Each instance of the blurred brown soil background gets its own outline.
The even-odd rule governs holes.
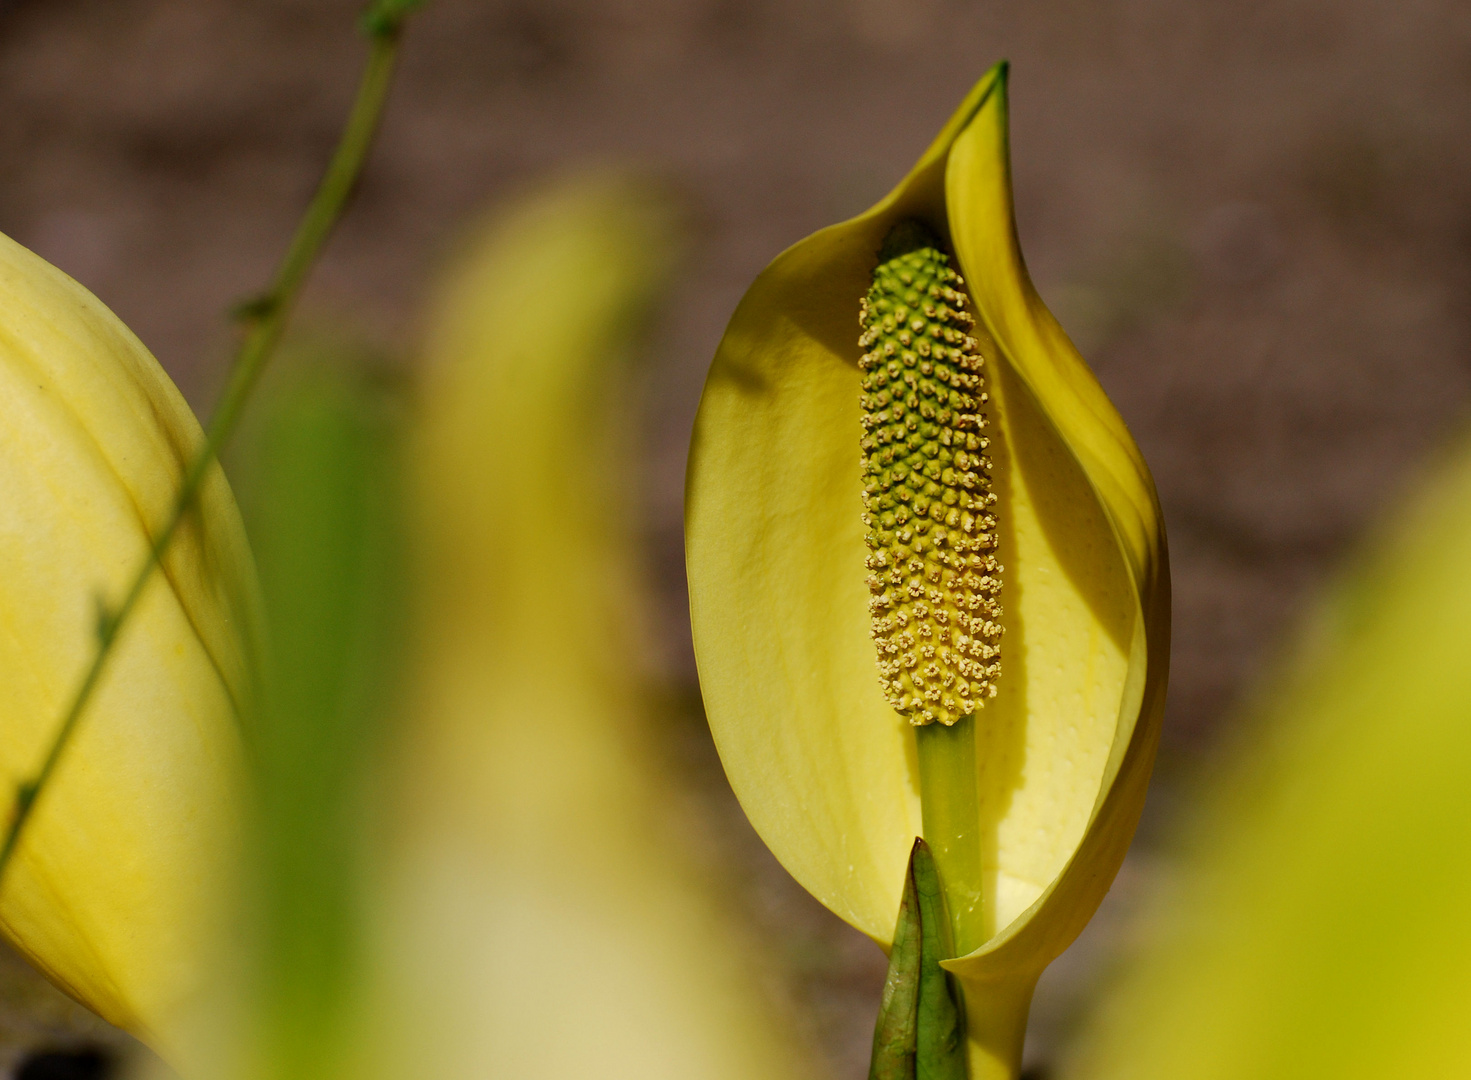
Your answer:
[[[593,162],[643,165],[659,173],[689,204],[692,252],[657,328],[646,378],[647,523],[666,673],[680,689],[670,743],[692,786],[691,820],[714,865],[732,856],[734,892],[779,959],[773,986],[840,1080],[863,1075],[883,958],[794,887],[750,834],[723,785],[699,717],[684,602],[680,525],[683,458],[705,367],[736,299],[767,260],[805,234],[868,206],[902,175],[973,81],[997,58],[1013,60],[1013,143],[1021,238],[1039,288],[1080,344],[1142,445],[1162,491],[1175,569],[1174,669],[1161,770],[1134,859],[1099,922],[1042,985],[1029,1059],[1044,1067],[1123,938],[1131,896],[1149,883],[1159,828],[1228,730],[1231,713],[1313,585],[1464,412],[1471,389],[1471,8],[1454,0],[985,1],[907,0],[430,0],[408,34],[401,80],[365,183],[305,300],[305,319],[346,322],[384,351],[410,358],[431,274],[468,215],[557,171]],[[11,0],[0,5],[0,227],[94,289],[144,340],[206,415],[231,341],[225,309],[263,284],[323,166],[350,97],[363,48],[351,29],[359,0]],[[73,1039],[36,1021],[14,1039]]]

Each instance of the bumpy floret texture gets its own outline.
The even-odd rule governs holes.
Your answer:
[[[860,307],[861,334],[863,499],[872,628],[882,689],[894,708],[914,724],[955,723],[995,695],[999,672],[1001,566],[996,559],[996,497],[991,490],[983,364],[962,280],[939,247],[925,244],[881,261]]]

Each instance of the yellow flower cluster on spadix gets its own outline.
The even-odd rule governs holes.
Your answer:
[[[247,683],[256,607],[253,568],[233,496],[217,466],[117,641],[111,662],[62,760],[39,799],[0,887],[0,925],[6,937],[67,993],[176,1060],[190,1056],[184,1043],[198,993],[211,969],[207,923],[233,858],[234,815],[242,778],[238,718]],[[34,777],[96,648],[100,609],[120,601],[168,514],[203,433],[180,394],[137,338],[86,289],[8,238],[0,237],[0,585],[0,781],[5,787],[7,825],[14,791]]]
[[[1152,480],[1123,422],[1032,286],[1016,242],[1009,172],[1005,65],[984,76],[900,186],[867,213],[813,235],[780,255],[755,281],[734,315],[711,367],[694,434],[687,491],[687,553],[696,654],[711,727],[731,782],[755,828],[800,883],[836,913],[886,947],[893,930],[912,839],[943,817],[948,836],[928,836],[943,876],[957,857],[975,868],[972,894],[944,881],[959,957],[946,963],[965,990],[971,1080],[1014,1073],[1034,981],[1089,920],[1121,862],[1140,812],[1158,735],[1168,664],[1169,587],[1164,533]],[[936,453],[934,469],[913,456],[904,511],[927,540],[942,534],[941,551],[905,548],[893,588],[869,577],[886,545],[915,543],[875,501],[896,490],[871,437],[884,426],[912,452]],[[880,652],[896,635],[869,607],[875,591],[883,604],[909,600],[938,636],[910,642],[920,678],[904,677],[904,655]],[[972,741],[949,760],[950,777],[925,778],[923,740],[935,734]],[[881,254],[900,308],[882,308]],[[892,258],[921,246],[910,282]],[[876,371],[891,379],[892,411],[878,395]],[[949,780],[973,793],[947,806]],[[914,348],[896,338],[913,315]]]

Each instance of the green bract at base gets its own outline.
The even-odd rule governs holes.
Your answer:
[[[917,839],[911,851],[874,1040],[869,1080],[965,1080],[966,1069],[963,1022],[951,976],[939,964],[953,953],[944,896],[934,861],[925,840]]]

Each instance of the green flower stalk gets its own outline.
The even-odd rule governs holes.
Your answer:
[[[758,832],[798,880],[833,911],[888,948],[914,837],[932,847],[952,923],[954,957],[944,963],[964,991],[971,1080],[1015,1076],[1035,979],[1087,923],[1121,862],[1140,811],[1159,731],[1168,662],[1169,589],[1164,533],[1152,480],[1122,421],[1032,286],[1016,242],[1008,161],[1005,65],[986,74],[901,184],[866,214],[818,232],[780,255],[755,281],[735,313],[714,359],[696,423],[687,486],[686,531],[694,640],[709,721],[732,785]]]

